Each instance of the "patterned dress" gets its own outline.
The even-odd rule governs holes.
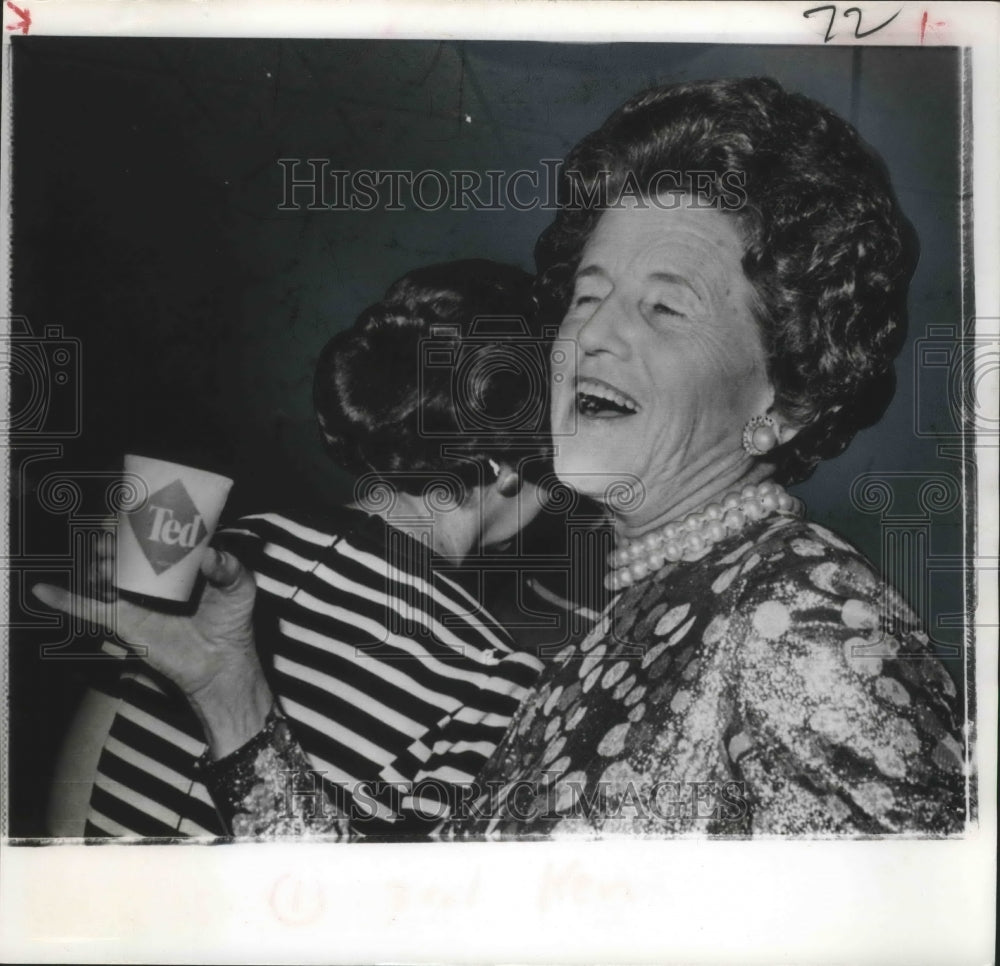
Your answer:
[[[653,835],[851,835],[961,832],[967,819],[967,750],[955,685],[903,603],[856,550],[816,524],[786,518],[762,521],[712,548],[700,561],[675,564],[620,594],[585,641],[564,648],[545,671],[476,783],[480,793],[467,817],[453,825],[459,837]]]

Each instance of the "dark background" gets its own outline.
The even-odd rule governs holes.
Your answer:
[[[534,241],[552,215],[545,211],[282,211],[282,158],[326,158],[338,169],[539,169],[540,158],[558,159],[630,94],[658,82],[723,76],[768,75],[849,117],[886,159],[903,205],[922,239],[922,258],[911,292],[910,338],[898,363],[899,389],[888,415],[797,490],[813,516],[858,544],[923,611],[939,644],[962,644],[961,566],[931,566],[961,552],[961,508],[952,497],[961,462],[941,443],[955,433],[953,355],[961,334],[959,61],[956,50],[454,42],[25,38],[14,38],[13,286],[14,330],[27,366],[14,364],[10,650],[10,835],[40,835],[45,788],[56,745],[84,685],[107,673],[107,664],[60,645],[67,629],[30,604],[29,583],[71,569],[75,537],[102,514],[101,493],[127,450],[162,456],[221,471],[237,481],[228,510],[235,513],[287,505],[321,506],[350,497],[350,482],[325,460],[309,403],[313,365],[323,344],[400,275],[419,265],[463,257],[489,257],[531,268]],[[931,513],[914,488],[937,480],[943,490]],[[908,527],[917,550],[890,543],[894,526]],[[957,655],[948,663],[961,686],[965,666]],[[67,495],[61,479],[77,479],[80,496]],[[881,479],[853,492],[864,473]],[[930,337],[943,355],[925,355]]]

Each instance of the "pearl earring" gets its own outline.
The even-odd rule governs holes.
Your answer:
[[[487,461],[494,473],[496,478],[499,479],[500,473],[501,468],[498,462],[491,458],[487,460]]]
[[[758,415],[747,421],[742,434],[742,444],[744,449],[749,455],[754,457],[763,456],[777,445],[778,439],[775,420],[770,415]]]

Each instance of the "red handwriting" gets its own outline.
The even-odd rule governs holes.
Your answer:
[[[398,921],[405,914],[411,917],[418,917],[429,911],[434,912],[441,911],[452,915],[461,914],[463,908],[474,908],[480,902],[480,872],[475,868],[471,878],[451,882],[447,885],[435,885],[421,886],[413,885],[406,881],[392,881],[388,883],[390,907],[388,917],[390,921]]]
[[[30,11],[26,8],[23,10],[14,4],[11,0],[7,0],[6,5],[19,19],[19,22],[6,25],[6,30],[11,31],[20,30],[24,36],[28,34],[31,23],[31,18]]]
[[[863,13],[860,7],[853,6],[842,11],[842,16],[849,19],[852,15],[856,15],[856,23],[854,29],[854,39],[863,39],[881,30],[894,20],[902,11],[902,7],[886,20],[871,29],[862,30],[862,19]],[[838,7],[834,4],[827,4],[803,11],[803,18],[809,18],[816,13],[829,12],[829,20],[824,37],[824,43],[828,43],[836,36],[834,28]]]
[[[316,881],[307,882],[294,875],[284,875],[276,881],[270,895],[270,903],[272,910],[280,922],[290,925],[299,926],[315,923],[325,912],[325,902],[322,888]]]
[[[538,904],[543,911],[555,906],[565,905],[576,906],[587,905],[613,916],[615,907],[619,909],[633,899],[626,879],[608,879],[601,875],[589,873],[582,864],[575,860],[568,863],[552,863],[545,867],[539,888]]]
[[[928,12],[924,11],[921,18],[920,31],[920,43],[923,44],[925,37],[925,33],[928,26]],[[942,27],[946,26],[946,21],[935,21],[929,24],[932,30],[938,27]]]

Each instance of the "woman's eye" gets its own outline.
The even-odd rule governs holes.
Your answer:
[[[599,302],[600,300],[596,295],[579,295],[574,297],[573,302],[573,307],[579,307],[588,304],[594,304]]]
[[[666,304],[661,302],[653,303],[652,310],[655,314],[679,317],[683,316],[683,313],[676,310]]]

